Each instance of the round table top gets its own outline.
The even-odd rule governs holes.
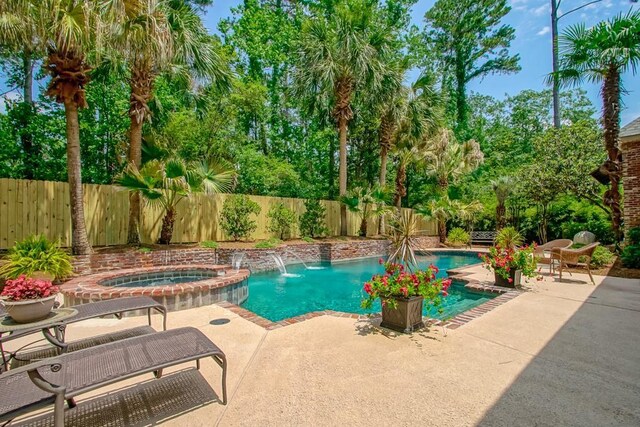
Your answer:
[[[8,315],[6,315],[0,319],[0,333],[12,332],[16,332],[33,329],[41,329],[54,326],[73,316],[77,315],[78,311],[72,308],[60,308],[58,309],[53,309],[48,317],[37,322],[23,323],[17,323]]]

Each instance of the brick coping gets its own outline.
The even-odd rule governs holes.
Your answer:
[[[63,295],[85,300],[96,300],[134,296],[146,296],[157,297],[179,295],[187,293],[195,293],[228,286],[241,282],[249,277],[249,270],[231,270],[230,266],[218,265],[214,266],[208,265],[191,264],[187,265],[174,265],[116,270],[77,277],[66,282],[60,287]],[[209,279],[162,286],[132,287],[108,286],[100,284],[103,281],[128,276],[158,273],[170,271],[190,271],[192,270],[203,270],[216,273],[216,276]]]

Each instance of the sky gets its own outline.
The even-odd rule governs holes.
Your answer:
[[[550,5],[550,0],[510,0],[511,12],[504,18],[504,22],[514,27],[516,31],[516,37],[511,46],[511,52],[520,54],[521,59],[520,63],[522,70],[516,74],[487,76],[483,79],[471,82],[470,90],[502,99],[506,94],[513,95],[525,89],[541,90],[546,88],[544,81],[545,77],[551,70]],[[633,4],[628,0],[603,0],[598,3],[590,5],[561,19],[559,25],[561,31],[568,26],[582,21],[588,26],[621,13],[625,13],[631,8],[640,11],[640,3]],[[623,83],[628,93],[623,96],[624,108],[621,115],[621,123],[625,125],[640,115],[640,75],[633,76],[628,72],[623,78]],[[215,0],[213,5],[207,8],[204,20],[206,27],[213,33],[218,33],[217,24],[221,19],[231,16],[231,9],[240,4],[243,0]],[[418,0],[412,11],[412,23],[420,28],[424,27],[424,14],[436,2],[433,0]],[[583,87],[598,110],[602,107],[599,95],[599,86],[585,83]],[[588,0],[562,0],[560,14],[588,2]],[[9,90],[0,77],[0,95]],[[17,97],[17,92],[10,91],[2,96],[13,98]],[[0,112],[5,104],[0,102]]]
[[[470,85],[470,90],[502,99],[506,94],[513,95],[525,89],[541,90],[547,88],[544,83],[545,77],[551,70],[550,0],[510,0],[511,12],[505,17],[503,22],[514,27],[516,31],[516,37],[511,46],[511,52],[520,54],[521,59],[520,63],[522,70],[517,74],[488,76],[481,80],[473,81]],[[604,0],[563,17],[559,22],[560,31],[570,25],[583,22],[588,26],[621,13],[626,13],[629,9],[640,10],[640,3],[633,4],[628,0]],[[640,74],[633,76],[629,73],[623,76],[623,83],[629,93],[623,96],[624,108],[621,115],[621,123],[625,125],[640,115]],[[222,19],[230,16],[232,8],[242,3],[242,0],[217,0],[207,11],[204,18],[205,24],[210,31],[217,33],[217,23]],[[412,11],[412,20],[414,25],[424,28],[424,16],[427,10],[433,6],[436,0],[418,0]],[[598,110],[602,107],[599,95],[599,86],[585,83],[582,87],[587,91],[589,97]],[[562,0],[560,12],[567,11],[586,3],[589,0]]]

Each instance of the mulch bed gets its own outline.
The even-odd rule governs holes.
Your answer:
[[[623,267],[620,259],[616,256],[614,264],[597,269],[591,269],[592,274],[596,275],[635,279],[640,279],[640,269],[632,269]],[[570,271],[573,273],[586,273],[586,269],[582,268],[570,268],[564,271]]]

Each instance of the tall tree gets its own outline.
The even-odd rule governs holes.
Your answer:
[[[67,153],[67,166],[71,205],[72,233],[72,249],[74,254],[91,254],[92,249],[87,237],[84,214],[80,148],[80,127],[78,119],[78,109],[86,107],[85,87],[89,81],[89,73],[95,60],[102,48],[101,44],[111,39],[106,33],[119,18],[122,4],[114,1],[100,2],[93,0],[7,0],[2,3],[0,11],[6,22],[20,23],[32,31],[14,31],[6,29],[0,33],[1,43],[16,46],[35,43],[39,50],[47,52],[44,68],[51,78],[46,93],[64,106],[66,121]]]
[[[468,114],[467,97],[466,89],[469,82],[487,75],[499,73],[512,73],[520,70],[519,55],[509,55],[508,49],[515,36],[515,31],[511,26],[501,24],[501,20],[510,10],[506,0],[438,0],[425,16],[427,24],[425,31],[426,40],[439,55],[439,61],[442,67],[449,75],[444,78],[453,80],[456,109],[457,133],[466,138]]]
[[[216,50],[214,45],[194,7],[190,3],[183,0],[162,1],[158,0],[138,0],[132,7],[126,9],[127,15],[121,33],[125,59],[129,69],[130,99],[129,115],[130,121],[128,160],[136,169],[141,166],[142,131],[144,122],[151,119],[149,103],[152,99],[155,80],[161,73],[171,67],[178,77],[190,81],[192,76],[213,79],[216,85],[229,87],[230,73],[226,63]],[[135,244],[139,243],[140,193],[132,192],[130,196],[128,243]]]
[[[373,2],[362,0],[345,0],[336,5],[334,13],[329,17],[323,15],[310,17],[303,22],[301,38],[298,50],[298,61],[295,77],[299,92],[316,99],[321,103],[331,104],[331,113],[336,122],[339,135],[339,192],[342,197],[347,194],[347,144],[349,123],[354,117],[352,106],[353,98],[356,93],[367,89],[374,90],[380,85],[384,74],[384,59],[390,45],[390,33],[386,27],[378,18],[376,6]],[[341,205],[341,235],[347,235],[347,214],[346,205]]]
[[[622,239],[621,223],[622,219],[620,185],[622,170],[622,156],[619,147],[620,115],[621,101],[620,96],[622,88],[621,75],[628,71],[635,75],[637,67],[640,63],[640,12],[629,12],[588,28],[583,23],[567,28],[560,40],[560,69],[556,75],[563,84],[579,84],[584,80],[602,84],[601,93],[603,102],[602,121],[607,159],[601,168],[609,182],[609,188],[604,195],[604,204],[611,209],[612,227],[618,241]]]

